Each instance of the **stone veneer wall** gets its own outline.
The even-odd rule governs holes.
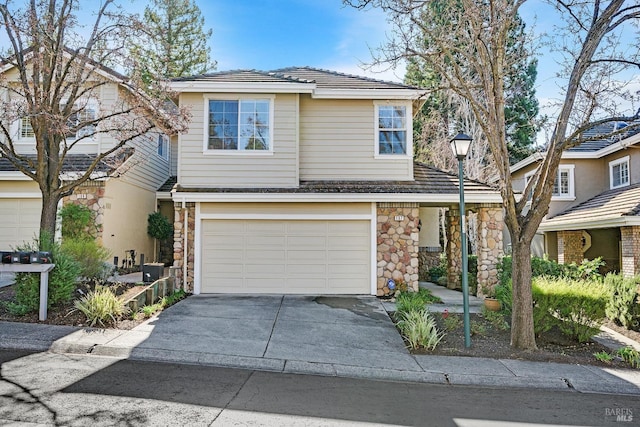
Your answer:
[[[186,203],[186,210],[182,208],[182,203],[174,203],[174,261],[173,265],[176,269],[176,280],[175,289],[183,289],[188,292],[193,292],[194,288],[194,272],[195,214],[195,203]],[[185,212],[188,212],[187,243],[187,263],[186,261],[187,274],[186,283],[183,283],[184,279],[184,239],[184,224]]]
[[[440,263],[440,256],[442,252],[442,248],[438,246],[439,247],[419,247],[419,281],[427,281],[432,279],[429,276],[428,270],[439,265]]]
[[[462,263],[460,217],[459,210],[451,208],[447,211],[445,216],[446,220],[447,240],[446,248],[447,264],[447,288],[452,289],[461,289],[461,283]]]
[[[88,207],[91,211],[94,217],[95,228],[88,230],[91,235],[95,235],[97,241],[102,245],[102,239],[104,219],[104,213],[105,205],[104,198],[105,190],[103,182],[88,182],[79,187],[77,187],[71,195],[63,198],[63,204],[71,203]]]
[[[640,226],[626,226],[620,228],[621,234],[621,250],[622,254],[621,265],[621,271],[624,277],[631,277],[640,273]]]
[[[482,205],[478,208],[477,223],[478,230],[477,255],[477,261],[478,271],[477,275],[478,289],[478,295],[481,295],[490,289],[493,289],[499,280],[497,267],[499,262],[503,255],[503,232],[504,224],[502,207],[486,206]]]
[[[558,264],[570,264],[572,263],[581,264],[584,258],[582,236],[582,230],[565,230],[557,232],[558,258]]]
[[[377,233],[377,295],[382,296],[391,294],[387,284],[388,279],[393,279],[396,283],[403,282],[411,289],[418,291],[418,269],[419,265],[418,248],[419,232],[418,228],[419,216],[419,205],[415,203],[377,203],[377,221],[376,225]]]

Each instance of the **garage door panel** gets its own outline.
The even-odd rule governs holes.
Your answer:
[[[370,222],[365,220],[230,220],[232,226],[228,225],[229,220],[203,220],[202,245],[201,292],[254,293],[292,293],[313,294],[330,293],[355,294],[370,293]]]
[[[19,246],[32,242],[39,232],[39,227],[41,208],[41,199],[8,199],[0,199],[0,250],[14,249]]]

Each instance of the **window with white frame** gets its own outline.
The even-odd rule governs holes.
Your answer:
[[[157,141],[157,153],[158,155],[166,160],[169,156],[168,147],[168,136],[163,134],[158,134]]]
[[[408,139],[410,118],[407,117],[407,105],[390,105],[386,104],[376,104],[376,154],[383,155],[405,155],[409,154],[408,149],[409,141]]]
[[[610,180],[610,188],[612,189],[620,187],[628,186],[630,182],[629,180],[630,176],[629,172],[629,156],[626,156],[619,159],[609,162]]]
[[[272,150],[272,99],[208,99],[208,132],[206,144],[206,150],[245,151],[256,152]]]
[[[96,132],[96,126],[93,122],[97,117],[97,110],[93,102],[88,102],[83,106],[81,108],[79,104],[74,104],[74,109],[68,120],[67,124],[70,129],[66,136],[71,139],[77,139],[91,137]],[[65,107],[63,104],[61,108]]]
[[[35,136],[34,131],[31,125],[31,122],[29,117],[23,117],[20,121],[20,138],[23,139],[34,138]]]
[[[552,193],[552,200],[571,199],[575,199],[574,165],[560,165],[559,167],[554,181]],[[525,174],[525,188],[534,175],[535,171]],[[531,200],[532,196],[530,193],[528,200]]]

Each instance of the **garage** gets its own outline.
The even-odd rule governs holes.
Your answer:
[[[201,293],[276,293],[299,294],[371,294],[371,231],[370,220],[352,219],[204,219],[201,223]]]
[[[0,250],[14,249],[18,246],[22,246],[26,242],[32,242],[38,234],[41,211],[41,199],[0,198]]]

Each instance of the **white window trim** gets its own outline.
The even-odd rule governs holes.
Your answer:
[[[207,156],[258,156],[273,155],[275,142],[274,139],[274,108],[275,94],[248,94],[244,95],[232,94],[227,95],[223,94],[218,95],[204,94],[204,107],[203,116],[204,124],[203,147],[203,154]],[[269,100],[269,134],[270,142],[268,150],[217,150],[208,148],[209,136],[209,100],[237,101],[246,100]]]
[[[156,140],[156,153],[160,158],[166,161],[170,160],[170,139],[167,134],[161,133],[157,133],[158,136]],[[161,137],[164,142],[163,147],[163,154],[159,154],[158,151],[158,144],[160,143],[160,139]]]
[[[552,193],[551,201],[571,201],[575,200],[575,164],[562,164],[558,168],[557,173],[557,177],[559,180],[561,170],[567,171],[569,180],[569,190],[568,194],[564,194],[558,195]],[[524,184],[525,188],[528,183],[529,179],[535,174],[535,170],[529,172],[524,175]],[[527,204],[531,203],[530,199]]]
[[[625,187],[630,185],[631,176],[630,161],[630,156],[625,156],[609,162],[609,171],[610,185],[610,189],[620,188]],[[624,164],[625,162],[627,165],[628,178],[627,182],[616,186],[613,185],[614,179],[613,168],[618,165]]]
[[[77,99],[73,106],[80,103],[84,103],[85,107],[89,107],[94,110],[96,119],[99,115],[99,104],[97,99],[93,97],[89,98],[83,98]],[[89,137],[85,137],[76,143],[80,144],[93,144],[97,138],[97,134],[95,132]],[[78,140],[76,131],[76,135],[72,136],[68,136],[66,139],[70,141],[74,142]],[[66,104],[68,101],[68,99],[63,99],[60,103],[61,106]],[[97,130],[98,124],[94,124],[95,127]],[[76,130],[79,131],[80,129]]]
[[[560,171],[568,171],[569,185],[569,194],[560,194],[556,195],[552,193],[551,201],[571,201],[575,200],[575,164],[560,164],[557,171],[557,175],[558,181],[560,178]]]
[[[377,100],[373,102],[374,106],[374,138],[375,142],[374,153],[374,158],[379,159],[400,159],[413,158],[413,128],[412,119],[413,115],[411,102],[405,101],[389,100],[381,101]],[[406,139],[406,154],[381,154],[379,151],[379,106],[404,106],[406,109],[406,121],[405,125]]]

